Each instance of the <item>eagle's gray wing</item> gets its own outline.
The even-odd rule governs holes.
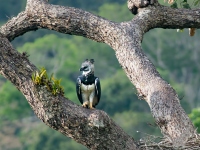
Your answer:
[[[78,77],[76,83],[76,92],[79,100],[82,105],[83,103],[83,101],[81,91],[81,79],[82,78]]]

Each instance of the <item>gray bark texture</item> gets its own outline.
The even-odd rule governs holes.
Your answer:
[[[100,150],[110,150],[114,149],[119,150],[134,150],[139,149],[136,145],[134,139],[127,134],[117,125],[110,118],[105,112],[98,110],[91,110],[83,108],[73,103],[68,99],[60,95],[54,96],[43,86],[34,85],[31,76],[37,69],[28,59],[25,54],[21,54],[15,50],[13,48],[9,41],[29,31],[36,30],[39,28],[43,28],[67,34],[79,35],[93,40],[99,42],[105,43],[112,47],[120,64],[130,80],[136,88],[140,97],[142,97],[148,104],[151,110],[152,114],[164,137],[170,142],[173,147],[182,147],[187,144],[192,137],[196,136],[196,131],[188,116],[182,108],[180,104],[179,99],[174,89],[165,81],[161,77],[151,62],[143,52],[141,46],[143,35],[151,29],[156,28],[199,28],[200,26],[200,9],[173,9],[169,7],[162,6],[155,0],[146,1],[142,0],[128,0],[128,7],[131,11],[136,6],[136,14],[132,20],[126,22],[116,23],[77,8],[67,7],[49,4],[44,0],[27,0],[26,10],[10,20],[0,28],[0,73],[14,84],[24,95],[37,116],[47,125],[91,149]]]

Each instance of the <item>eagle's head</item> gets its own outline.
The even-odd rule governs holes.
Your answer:
[[[82,64],[80,70],[81,72],[82,70],[82,74],[86,76],[92,74],[94,74],[94,59],[89,59],[91,60],[86,59]]]

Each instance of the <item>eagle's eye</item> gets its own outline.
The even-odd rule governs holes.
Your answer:
[[[88,69],[88,66],[84,66],[83,69],[84,71],[87,67]]]

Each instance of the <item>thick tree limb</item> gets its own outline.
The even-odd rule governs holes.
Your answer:
[[[25,33],[32,30],[36,30],[39,28],[44,28],[57,31],[63,33],[83,36],[94,40],[100,42],[106,42],[110,36],[109,34],[111,34],[110,29],[115,30],[116,28],[120,29],[120,24],[113,22],[77,8],[59,6],[46,3],[46,1],[32,0],[28,0],[27,3],[26,11],[21,13],[16,17],[13,18],[0,28],[0,32],[11,41],[16,37]],[[140,8],[138,18],[139,22],[136,22],[133,20],[128,23],[133,24],[143,25],[146,29],[142,34],[153,28],[185,28],[189,27],[198,28],[200,27],[200,9],[196,9],[192,10],[188,9],[171,9],[173,8],[157,5],[151,5],[146,8]]]
[[[7,23],[2,27],[1,26],[0,32],[6,36],[10,41],[14,39],[12,34],[15,34],[15,37],[24,33],[28,31],[35,30],[39,28],[44,28],[57,31],[63,33],[67,34],[80,35],[91,39],[100,42],[104,42],[106,36],[109,36],[109,32],[110,26],[115,26],[115,23],[94,15],[88,12],[84,11],[80,9],[76,9],[71,7],[66,7],[48,4],[44,1],[36,1],[28,0],[27,2],[26,13],[22,13],[20,14],[15,18],[14,18]],[[20,21],[15,21],[18,20]]]
[[[0,35],[0,72],[4,77],[8,79],[21,91],[28,101],[35,113],[45,124],[82,144],[91,149],[97,150],[110,149],[119,149],[136,150],[133,138],[127,134],[117,125],[113,122],[105,112],[98,110],[92,110],[83,108],[75,104],[69,100],[64,97],[60,96],[55,96],[48,92],[46,88],[41,86],[36,86],[32,81],[31,76],[34,71],[36,71],[36,67],[28,61],[27,57],[21,54],[14,50],[8,40]]]
[[[15,40],[13,39],[29,31],[36,30],[38,29],[37,23],[36,25],[33,21],[32,23],[31,21],[27,13],[28,12],[22,12],[16,17],[14,17],[10,20],[3,26],[0,29],[0,33],[4,35],[4,36],[8,38],[9,41]]]
[[[200,10],[173,9],[156,4],[143,8],[138,8],[138,13],[132,21],[119,23],[113,22],[79,9],[54,5],[51,5],[42,0],[27,0],[27,5],[26,10],[0,28],[0,32],[11,41],[16,37],[26,32],[40,28],[44,28],[57,31],[63,33],[83,36],[99,42],[103,42],[111,46],[115,51],[120,64],[125,71],[130,80],[136,87],[140,96],[146,100],[150,107],[153,115],[164,136],[170,140],[175,146],[179,146],[185,144],[189,136],[193,136],[196,132],[190,120],[180,105],[178,96],[172,87],[160,77],[154,66],[142,51],[141,46],[142,39],[144,34],[151,29],[159,27],[162,28],[183,28],[187,27],[200,28]],[[120,140],[114,145],[120,149],[118,145],[125,146],[130,149],[130,144],[134,145],[133,140],[111,121],[105,113],[98,111],[85,110],[67,101],[62,97],[52,97],[42,88],[36,88],[32,83],[30,78],[32,72],[37,69],[31,65],[27,60],[21,68],[13,66],[7,62],[2,62],[3,66],[0,66],[0,72],[14,83],[22,92],[26,97],[36,114],[48,125],[73,138],[77,141],[93,149],[101,149],[107,139],[111,146],[114,138],[121,135],[124,139],[127,139],[127,143],[123,144]],[[101,118],[103,118],[103,129],[94,127],[94,129],[89,125],[90,119],[94,114],[98,119],[91,124],[101,124]],[[6,48],[5,44],[3,44],[1,61],[15,58],[4,57],[3,51],[11,49],[10,47]],[[75,119],[77,116],[81,123],[76,126],[71,125],[76,123]],[[92,145],[95,136],[100,138],[96,139],[97,145]],[[78,112],[83,112],[76,114],[71,114],[74,109]],[[118,129],[121,133],[114,134]],[[14,69],[14,76],[12,76],[12,69]],[[101,135],[106,132],[108,135]],[[87,133],[87,138],[83,135]],[[66,120],[71,118],[69,122]],[[20,56],[17,53],[16,57]],[[82,123],[81,120],[86,120]],[[108,128],[110,132],[107,133]],[[26,70],[31,68],[31,70]]]

